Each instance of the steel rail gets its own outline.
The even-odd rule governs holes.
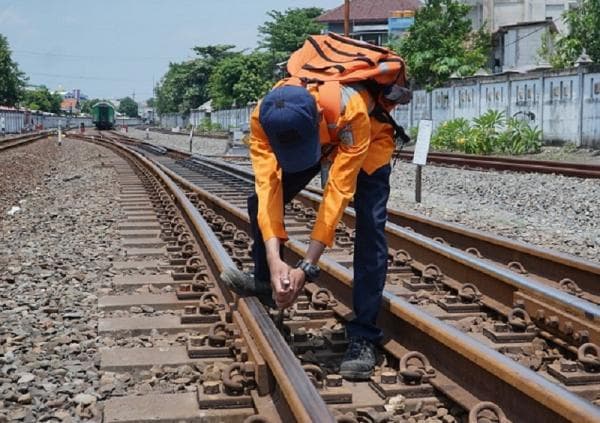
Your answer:
[[[273,374],[280,390],[285,398],[296,421],[335,422],[333,415],[311,382],[306,373],[293,353],[258,300],[254,297],[238,299],[239,311]],[[182,211],[205,253],[212,260],[211,265],[216,274],[228,267],[235,267],[235,265],[207,223],[198,211],[161,165],[155,163],[128,148],[110,141],[103,141],[108,142],[133,156],[155,174],[165,185]]]
[[[413,267],[423,268],[434,261],[444,272],[444,283],[454,289],[459,291],[464,281],[472,283],[484,294],[482,302],[485,306],[505,316],[509,315],[516,302],[520,303],[541,330],[541,336],[576,353],[577,348],[568,344],[574,336],[600,344],[599,310],[596,305],[554,288],[559,284],[546,280],[535,280],[529,277],[524,277],[506,267],[499,266],[461,251],[418,235],[396,225],[388,223],[386,229],[390,246],[395,249],[409,251],[413,260]],[[232,172],[225,165],[201,158],[194,158],[208,167],[233,177],[237,175],[248,181],[253,177],[239,168]],[[317,208],[321,198],[314,194],[306,193],[299,199],[307,205]],[[349,226],[354,226],[354,209],[347,209],[341,220]],[[184,158],[190,156],[183,153]]]
[[[482,302],[485,306],[507,317],[516,302],[520,303],[542,331],[541,336],[576,353],[576,347],[567,344],[574,335],[598,344],[600,340],[600,328],[598,324],[600,309],[594,304],[555,288],[558,284],[543,280],[536,280],[518,274],[506,267],[500,266],[414,233],[396,225],[388,223],[386,229],[390,246],[395,249],[409,251],[413,260],[413,265],[422,269],[427,265],[434,262],[444,269],[444,283],[454,289],[459,291],[464,281],[472,283],[484,294]],[[211,162],[203,165],[231,176],[244,175],[244,171],[239,169],[233,173],[222,169],[225,165]],[[306,193],[299,199],[317,208],[321,198],[314,194]],[[353,226],[355,212],[348,208],[341,219],[349,226]],[[246,174],[244,178],[249,181],[252,177]],[[201,162],[207,161],[201,158],[195,158]]]
[[[600,409],[572,393],[513,361],[447,324],[430,316],[404,300],[384,290],[384,305],[378,322],[386,333],[385,349],[398,358],[406,348],[418,350],[424,353],[441,373],[437,377],[436,387],[458,403],[468,407],[473,405],[474,398],[494,401],[515,421],[565,421],[594,422],[600,420]],[[209,207],[214,209],[242,230],[249,231],[249,219],[246,213],[179,176],[161,164],[156,164],[176,182],[199,196]],[[336,262],[325,257],[320,260],[322,275],[319,281],[320,285],[330,289],[335,296],[345,304],[351,304],[352,273]],[[297,240],[290,240],[284,245],[286,260],[291,263],[304,256],[307,246]],[[347,306],[339,315],[347,318],[350,312]],[[398,346],[400,338],[405,347]]]
[[[0,142],[0,152],[28,144],[35,141],[45,138],[50,135],[52,135],[54,131],[43,132],[45,133],[32,134],[28,134],[21,136],[13,137],[9,139]]]
[[[518,159],[494,156],[476,156],[464,154],[430,152],[426,160],[430,163],[461,167],[514,171],[530,173],[551,173],[574,177],[587,178],[600,178],[600,165],[569,162]],[[399,153],[399,157],[407,161],[412,160],[413,155],[413,151],[403,151]]]
[[[418,233],[437,240],[442,240],[449,245],[462,250],[475,249],[485,258],[506,265],[512,262],[518,262],[524,265],[529,277],[539,277],[540,282],[559,288],[559,282],[566,278],[573,280],[583,292],[581,297],[596,303],[600,303],[600,264],[544,248],[466,227],[462,225],[449,223],[414,213],[388,208],[388,222],[404,227],[412,228]],[[214,160],[198,157],[197,160],[250,183],[254,183],[253,174],[246,170]],[[317,209],[322,199],[322,190],[312,187],[308,187],[296,198],[306,206]],[[350,227],[356,226],[352,207],[348,207],[342,218],[343,222]]]
[[[509,292],[482,273],[491,273],[494,280],[501,280],[517,289],[533,293],[560,307],[564,307],[576,316],[596,322],[600,319],[600,312],[597,306],[560,290],[557,281],[567,277],[578,282],[579,287],[589,294],[589,299],[597,301],[600,297],[600,265],[545,249],[538,249],[532,246],[500,237],[495,237],[479,231],[472,231],[462,226],[446,224],[413,214],[395,212],[403,218],[401,226],[392,222],[391,218],[386,225],[386,233],[391,247],[410,251],[412,258],[426,264],[433,262],[432,253],[457,258],[449,261],[444,269],[453,269],[456,263],[461,262],[465,264],[452,272],[445,272],[448,276],[457,279],[467,271],[470,275],[469,280],[477,286],[481,292],[501,301],[508,308],[512,307],[514,300],[513,289]],[[537,271],[543,274],[543,278],[520,275],[505,267],[490,266],[490,262],[485,258],[491,258],[488,254],[493,254],[493,260],[502,263],[517,261],[523,264],[527,271],[538,275]],[[209,160],[200,159],[215,169],[249,181],[254,179],[249,172]],[[306,206],[317,209],[322,199],[320,190],[310,189],[304,191],[296,198]],[[355,210],[348,206],[341,220],[349,227],[355,227]],[[465,249],[475,247],[484,256],[480,258],[460,251],[461,246]],[[446,240],[457,241],[458,245],[453,242],[449,245],[431,240],[432,235]],[[600,335],[597,331],[593,336],[596,343],[600,340]],[[481,270],[475,273],[464,266]],[[424,228],[427,232],[421,236],[419,229]],[[415,229],[416,233],[403,227],[404,226]],[[506,310],[493,307],[505,314]],[[419,225],[416,230],[413,226],[415,222]],[[554,279],[550,279],[551,275],[558,275]]]

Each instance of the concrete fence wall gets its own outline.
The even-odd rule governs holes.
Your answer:
[[[509,117],[514,116],[531,120],[531,124],[541,129],[545,143],[572,143],[578,146],[600,148],[600,66],[587,66],[582,68],[557,71],[550,71],[522,74],[508,74],[455,80],[448,86],[428,92],[420,90],[414,92],[413,101],[408,105],[396,108],[393,114],[398,123],[409,128],[416,126],[420,119],[432,119],[435,127],[439,126],[444,121],[460,117],[470,119],[480,116],[491,109],[502,111]]]
[[[234,128],[238,128],[244,124],[249,123],[251,114],[254,106],[245,106],[247,107],[225,110],[212,111],[211,116],[211,124],[218,124],[224,129]]]
[[[491,109],[502,111],[509,117],[515,116],[526,119],[542,130],[545,143],[572,143],[578,146],[600,148],[600,66],[596,65],[558,71],[531,72],[526,74],[507,74],[457,79],[446,86],[432,91],[418,90],[414,92],[413,101],[408,105],[396,108],[392,113],[399,124],[408,129],[417,126],[420,119],[432,119],[435,128],[445,121],[459,117],[472,119],[481,115]],[[236,128],[248,123],[253,106],[233,109],[213,111],[210,117],[213,124],[218,123],[223,129]],[[195,119],[200,121],[200,115]]]
[[[169,128],[173,128],[177,127],[182,128],[186,128],[189,122],[189,119],[179,114],[173,113],[168,114],[159,115],[159,123],[161,127]]]
[[[92,121],[90,117],[75,117],[59,116],[46,113],[34,112],[30,112],[22,110],[0,109],[0,121],[4,118],[6,133],[21,133],[29,130],[33,130],[36,126],[40,125],[45,129],[50,129],[57,128],[59,124],[63,127],[77,127],[83,122],[86,127],[92,126]]]
[[[43,129],[56,129],[59,125],[63,128],[68,128],[79,127],[82,122],[87,127],[93,127],[92,117],[66,116],[62,116],[54,115],[49,113],[33,112],[23,110],[11,109],[0,109],[0,120],[4,116],[5,128],[6,133],[21,133],[29,130],[33,130],[36,126],[41,125]],[[123,119],[119,117],[116,120],[116,125],[124,125],[132,126],[139,125],[143,123],[142,119],[138,118],[127,118]]]

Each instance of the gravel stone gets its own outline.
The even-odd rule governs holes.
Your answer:
[[[150,140],[145,140],[145,131],[132,128],[127,135],[155,144],[169,146],[189,153],[189,131],[185,134],[165,134],[154,132],[149,133]],[[192,152],[205,155],[223,155],[227,148],[228,140],[224,139],[219,139],[200,137],[194,136],[192,144]]]
[[[89,405],[96,401],[96,397],[92,395],[88,394],[82,394],[84,393],[80,394],[77,394],[73,399],[74,402],[78,404]]]
[[[17,401],[20,404],[31,404],[32,400],[31,394],[29,393],[28,393],[20,396]]]
[[[114,154],[102,147],[66,138],[60,148],[52,137],[0,154],[0,322],[0,410],[11,421],[78,421],[96,419],[99,413],[93,406],[100,386],[97,368],[98,339],[97,320],[101,314],[97,309],[97,289],[111,281],[111,261],[120,256],[120,238],[116,229],[122,213],[117,199],[118,186],[114,167],[101,164]],[[17,204],[22,210],[10,217],[5,212]]]
[[[25,373],[21,375],[17,382],[19,384],[27,384],[35,380],[35,375],[34,375],[30,373]]]
[[[414,203],[414,165],[399,162],[394,169],[391,178],[392,192],[390,196],[389,206],[395,209],[413,211],[445,221],[459,223],[469,227],[494,233],[513,239],[542,246],[594,261],[600,262],[600,225],[597,217],[600,213],[600,181],[593,179],[584,179],[545,174],[530,174],[468,170],[428,166],[423,169],[423,185],[422,204]]]

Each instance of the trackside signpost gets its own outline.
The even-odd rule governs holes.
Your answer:
[[[418,133],[412,162],[417,165],[416,169],[415,190],[415,200],[418,204],[421,202],[422,180],[422,168],[426,163],[433,129],[432,120],[420,120],[418,128]]]

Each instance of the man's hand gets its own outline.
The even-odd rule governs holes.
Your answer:
[[[290,270],[289,274],[290,288],[290,292],[291,290],[289,301],[281,304],[277,304],[279,308],[286,308],[292,305],[302,290],[304,286],[305,282],[305,272],[298,268]]]
[[[282,308],[282,304],[286,304],[293,300],[293,291],[291,288],[291,283],[289,274],[291,269],[285,262],[280,259],[276,259],[269,261],[269,267],[271,278],[271,285],[272,285],[275,297],[275,301],[278,307]]]

